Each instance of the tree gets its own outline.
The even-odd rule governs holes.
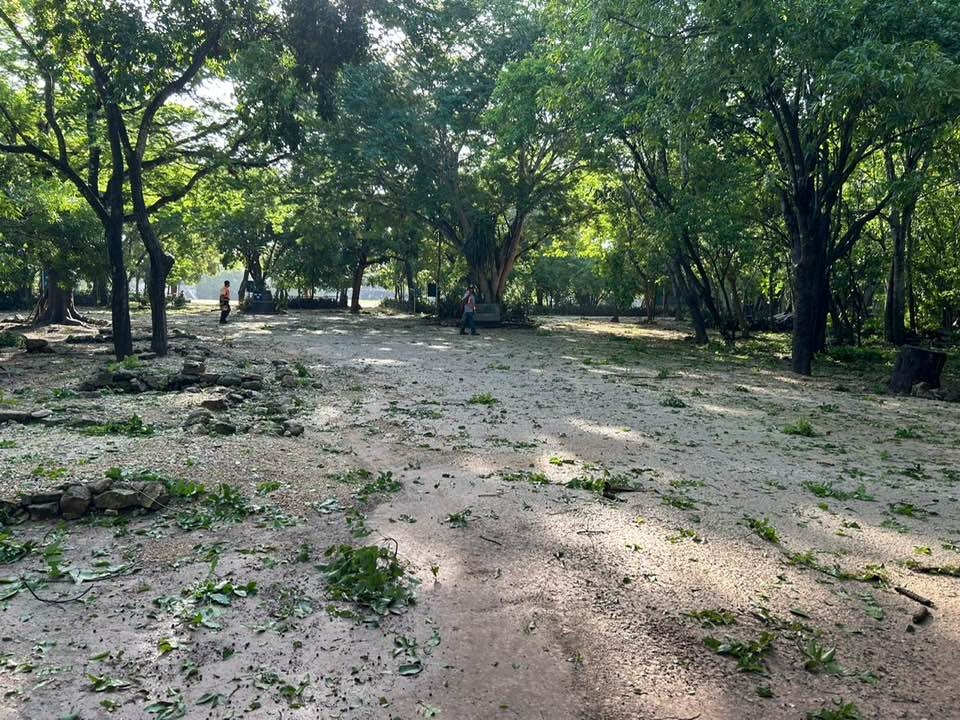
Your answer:
[[[341,65],[361,52],[365,41],[365,3],[289,2],[287,16],[277,15],[255,0],[226,4],[161,2],[148,6],[124,0],[104,4],[78,0],[55,5],[19,0],[0,12],[5,31],[0,37],[4,50],[5,75],[0,100],[7,141],[0,145],[2,151],[29,155],[46,163],[75,185],[104,226],[113,277],[113,309],[115,352],[120,357],[132,351],[122,241],[124,220],[133,220],[149,257],[149,279],[154,351],[162,355],[167,349],[165,288],[175,258],[165,251],[151,221],[152,214],[187,195],[200,179],[228,161],[265,164],[266,160],[237,158],[241,148],[249,152],[260,139],[272,148],[290,138],[272,132],[291,123],[290,105],[263,104],[258,92],[284,84],[292,88],[294,69],[300,82],[319,94],[318,106],[326,109],[332,80]],[[236,83],[240,103],[221,102],[208,90],[193,93],[192,101],[198,110],[172,101],[233,69],[250,74],[250,64],[243,62],[247,50],[271,62],[264,75],[273,83]],[[101,148],[109,147],[109,181],[101,189]],[[165,170],[174,163],[191,167],[185,178]],[[337,39],[333,47],[316,47],[317,39]],[[124,185],[129,188],[130,214],[125,213]]]
[[[443,235],[444,240],[467,259],[470,274],[485,300],[500,301],[516,259],[530,249],[529,222],[536,213],[544,213],[572,184],[580,164],[574,154],[577,138],[563,128],[563,118],[549,112],[539,85],[548,81],[551,69],[546,58],[533,55],[540,29],[540,18],[531,7],[506,0],[493,3],[470,0],[453,0],[429,9],[412,6],[389,20],[397,31],[374,50],[374,62],[346,73],[342,89],[340,133],[336,140],[339,172],[367,171],[368,179],[361,185],[377,190],[365,200],[387,206],[399,215],[412,214]]]

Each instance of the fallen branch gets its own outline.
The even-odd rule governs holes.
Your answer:
[[[898,593],[927,607],[935,607],[934,602],[929,599],[910,590],[902,587],[897,586],[893,589]]]
[[[26,580],[21,578],[21,585],[26,588],[35,599],[41,602],[52,604],[66,604],[74,602],[78,602],[88,593],[93,589],[93,586],[89,587],[84,591],[75,597],[63,599],[52,599],[40,597]]]
[[[483,535],[479,535],[480,539],[481,539],[499,546],[503,546],[503,543],[497,540]]]

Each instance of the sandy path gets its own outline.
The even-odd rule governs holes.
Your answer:
[[[0,456],[7,484],[41,482],[28,476],[38,462],[56,462],[78,476],[95,476],[119,458],[179,476],[237,480],[248,489],[266,477],[284,484],[270,499],[302,520],[296,528],[258,530],[247,523],[213,535],[233,550],[266,545],[273,549],[225,554],[219,571],[257,578],[263,590],[218,637],[197,640],[187,654],[210,671],[184,679],[177,653],[156,657],[155,640],[164,630],[144,602],[129,600],[136,582],[178,588],[203,575],[203,564],[183,560],[203,538],[164,527],[153,540],[113,539],[105,528],[70,529],[78,557],[107,542],[145,566],[141,574],[97,594],[96,608],[68,606],[58,615],[21,594],[6,603],[4,653],[17,662],[44,636],[63,634],[63,621],[88,625],[83,651],[60,644],[43,652],[32,673],[5,670],[0,717],[58,717],[77,707],[97,718],[99,696],[81,689],[80,669],[96,639],[131,648],[127,674],[137,672],[139,693],[120,695],[114,717],[149,717],[142,708],[172,685],[192,701],[219,683],[244,676],[229,704],[214,708],[188,703],[188,717],[393,717],[601,719],[640,718],[800,718],[838,698],[856,703],[864,717],[917,719],[954,716],[958,698],[957,579],[916,574],[902,565],[906,559],[939,565],[958,565],[956,490],[960,435],[957,405],[874,395],[878,377],[856,377],[833,367],[814,380],[798,380],[776,362],[760,364],[687,346],[675,330],[583,321],[548,321],[543,331],[497,330],[470,339],[408,319],[303,314],[273,319],[243,319],[218,337],[202,315],[178,315],[173,325],[203,334],[214,364],[244,359],[264,370],[272,358],[302,361],[324,388],[301,393],[306,434],[297,439],[255,434],[221,438],[185,434],[175,421],[199,399],[191,394],[105,398],[97,406],[110,415],[135,411],[164,429],[151,439],[81,439],[66,429],[0,428],[18,446]],[[368,510],[369,541],[391,537],[420,581],[415,608],[375,629],[313,612],[287,633],[255,631],[283,589],[293,587],[323,606],[323,582],[308,566],[263,560],[289,557],[304,542],[318,549],[350,538],[341,516],[317,516],[306,504],[335,494],[347,503],[350,491],[328,479],[331,473],[358,468],[393,472],[405,487]],[[735,661],[703,646],[705,635],[753,640],[766,630],[778,636],[765,660],[768,676],[737,672]],[[855,572],[881,564],[891,580],[932,598],[937,604],[931,624],[906,632],[917,605],[884,586],[837,578],[803,564]],[[441,638],[417,676],[398,677],[391,646],[398,633],[425,642],[435,630]],[[291,710],[253,671],[282,665],[284,677],[312,676],[309,703]],[[559,483],[605,472],[637,487],[614,502]],[[36,384],[36,359],[2,359],[11,389]],[[840,667],[810,673],[801,648],[813,640],[835,651]],[[56,357],[60,374],[50,382],[65,385],[96,362],[88,355]],[[736,624],[704,629],[687,611],[728,610]],[[782,544],[765,543],[743,524],[744,516],[769,519]],[[816,496],[804,483],[829,483],[873,500]],[[780,428],[800,417],[810,419],[817,437],[786,436]],[[500,477],[516,471],[546,475],[549,486]],[[44,664],[72,669],[49,674],[53,682],[31,691]],[[222,645],[249,643],[246,652],[223,659]],[[466,527],[451,527],[446,517],[469,509]],[[481,392],[497,401],[487,406],[467,402]],[[815,551],[790,564],[787,554]],[[672,396],[685,407],[663,405]]]

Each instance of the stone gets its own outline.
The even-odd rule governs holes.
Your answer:
[[[5,497],[0,497],[0,515],[8,516],[12,516],[18,513],[21,508],[21,504],[19,500],[15,498]]]
[[[220,373],[204,372],[200,377],[200,381],[203,385],[210,386],[220,385]]]
[[[182,375],[192,377],[199,378],[205,371],[205,364],[201,361],[191,360],[189,359],[184,362],[181,372]]]
[[[58,491],[49,491],[47,492],[32,493],[27,496],[23,504],[30,505],[36,504],[37,505],[59,502],[62,493]]]
[[[114,383],[122,383],[131,381],[136,377],[135,373],[129,370],[120,368],[112,373],[111,380]]]
[[[227,410],[229,406],[227,400],[224,398],[208,398],[200,402],[201,407],[216,412]]]
[[[146,481],[129,484],[131,488],[138,492],[139,506],[148,510],[156,510],[165,508],[170,499],[162,482]]]
[[[235,387],[241,385],[242,379],[238,374],[228,373],[224,373],[219,376],[218,380],[219,384],[225,387]]]
[[[149,351],[139,353],[137,357],[141,360],[146,361],[156,359],[157,356],[156,353]]]
[[[213,419],[213,415],[208,409],[199,409],[190,413],[184,423],[183,427],[185,428],[199,424],[207,424]]]
[[[225,435],[230,435],[236,433],[236,426],[226,421],[215,421],[210,426],[210,430],[216,434]]]
[[[242,381],[241,386],[242,388],[247,390],[262,391],[263,389],[263,384],[262,380],[256,379],[258,380],[246,380]]]
[[[37,520],[54,519],[59,517],[59,504],[56,502],[50,502],[48,503],[36,504],[28,505],[26,509],[28,512],[31,520]]]
[[[60,498],[59,506],[60,512],[64,519],[76,519],[82,517],[90,507],[92,496],[90,489],[84,485],[72,485],[66,489]]]
[[[14,422],[22,424],[26,424],[43,419],[51,414],[51,411],[45,409],[35,410],[0,409],[0,424],[7,422]]]
[[[50,348],[49,343],[46,339],[38,338],[33,338],[24,336],[25,348],[27,353],[50,353],[54,351]]]
[[[101,369],[92,377],[80,384],[80,389],[86,391],[93,391],[110,387],[113,381],[113,374],[109,371],[105,369]]]
[[[281,386],[285,388],[295,388],[299,386],[299,379],[295,375],[289,374],[283,376],[280,380]]]
[[[102,421],[89,416],[79,416],[78,417],[66,418],[63,424],[71,428],[83,428],[101,424]]]
[[[292,437],[297,437],[303,434],[305,429],[302,424],[288,420],[282,424],[284,433]]]
[[[227,395],[227,400],[234,404],[239,404],[243,403],[246,399],[246,398],[243,394],[232,392]]]
[[[162,374],[158,373],[144,373],[139,379],[146,387],[152,390],[165,390],[168,385],[168,378]]]
[[[117,510],[117,511],[140,506],[140,500],[139,493],[132,488],[116,487],[94,496],[94,504],[96,508],[103,510]]]
[[[98,495],[107,491],[113,486],[113,479],[106,477],[104,477],[88,482],[87,487],[90,491],[92,495]]]

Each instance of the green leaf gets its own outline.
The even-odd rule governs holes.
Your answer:
[[[411,676],[416,675],[422,672],[423,668],[422,662],[419,660],[414,660],[412,662],[400,665],[397,672],[402,676]]]

